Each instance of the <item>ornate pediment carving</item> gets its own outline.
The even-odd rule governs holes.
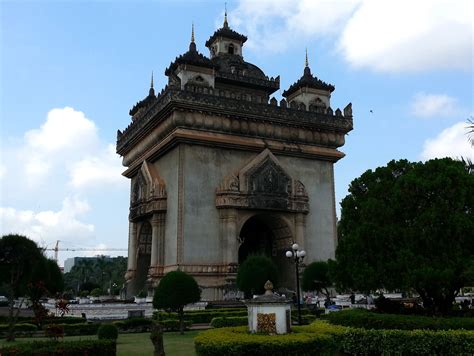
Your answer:
[[[130,211],[129,219],[133,220],[142,216],[150,214],[154,212],[162,211],[166,211],[167,199],[166,190],[166,186],[162,178],[158,174],[154,166],[145,160],[142,165],[136,176],[133,180],[133,184]]]
[[[216,208],[225,208],[260,209],[300,212],[306,213],[309,211],[308,196],[303,184],[300,181],[293,179],[276,158],[268,149],[266,149],[251,161],[238,172],[230,175],[223,180],[216,191]]]

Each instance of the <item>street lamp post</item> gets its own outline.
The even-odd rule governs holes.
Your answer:
[[[300,250],[298,245],[299,244],[295,243],[291,246],[291,250],[286,251],[286,257],[290,259],[292,259],[295,264],[296,272],[296,280],[297,296],[298,324],[300,325],[302,324],[301,315],[300,294],[299,271],[299,267],[303,260],[306,254],[305,250]]]

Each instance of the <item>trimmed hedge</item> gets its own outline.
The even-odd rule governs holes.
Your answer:
[[[167,319],[169,320],[160,320],[159,323],[163,327],[164,331],[179,331],[180,329],[180,325],[179,320],[171,319]],[[192,326],[192,322],[187,320],[184,320],[184,327],[186,330],[190,328]]]
[[[238,309],[231,309],[233,310],[221,309],[208,310],[196,311],[188,311],[184,312],[184,319],[190,321],[194,324],[206,323],[210,323],[214,317],[230,317],[247,316],[247,310],[242,308]],[[179,319],[178,313],[173,312],[169,313],[165,312],[156,312],[152,315],[155,320],[168,319]]]
[[[53,318],[47,317],[49,318],[45,318],[42,322],[43,325],[50,324],[75,324],[80,323],[82,322],[86,324],[87,320],[79,317],[51,317]],[[18,317],[17,322],[23,324],[27,323],[36,325],[37,323],[36,319],[31,317]],[[7,324],[9,323],[9,319],[8,317],[0,316],[0,324]]]
[[[366,355],[411,355],[424,356],[439,355],[445,356],[474,355],[474,332],[470,331],[451,330],[449,331],[442,330],[438,331],[428,330],[377,330],[351,329],[343,334],[335,337],[335,340],[339,343],[340,351],[351,354]]]
[[[108,340],[116,340],[118,337],[118,330],[116,326],[112,324],[104,324],[99,327],[97,334],[99,340],[105,339]]]
[[[55,326],[62,327],[64,328],[64,332],[66,336],[82,335],[95,335],[97,332],[100,326],[100,324],[94,323],[80,323],[78,324],[54,324]]]
[[[11,346],[5,346],[0,348],[0,354],[3,356],[26,356],[33,355],[37,356],[56,355],[80,356],[89,355],[114,356],[116,355],[116,342],[111,340],[80,340],[76,341],[38,341],[22,343]]]
[[[230,356],[247,355],[251,356],[264,355],[281,356],[291,354],[301,355],[330,354],[387,355],[441,355],[445,356],[472,355],[474,351],[474,332],[457,330],[445,331],[417,330],[412,331],[404,330],[369,330],[352,328],[329,324],[324,321],[316,321],[310,325],[293,327],[291,334],[281,335],[271,335],[249,334],[246,327],[237,327],[213,329],[201,333],[194,339],[197,356],[214,356],[223,355]]]
[[[412,330],[420,329],[437,330],[456,330],[461,329],[470,330],[474,330],[474,318],[450,317],[432,317],[408,315],[384,314],[368,311],[364,309],[351,309],[328,314],[325,318],[332,324],[353,327],[369,329],[389,329]]]
[[[19,332],[32,333],[37,332],[38,328],[35,324],[27,323],[16,323],[14,327],[15,332]],[[7,324],[0,324],[0,334],[7,333],[9,329],[9,325]]]
[[[201,333],[194,339],[196,354],[199,356],[238,356],[242,355],[251,356],[269,355],[276,356],[281,356],[294,355],[305,356],[316,355],[320,353],[331,353],[336,350],[336,346],[334,342],[333,334],[342,332],[345,328],[320,322],[319,324],[314,324],[306,326],[294,327],[292,333],[283,335],[271,335],[249,334],[246,326],[214,329],[211,329]]]
[[[121,330],[125,331],[129,331],[133,330],[134,331],[143,332],[150,331],[153,321],[152,319],[142,318],[132,318],[123,320],[119,321],[116,321],[112,323],[114,325]]]
[[[210,326],[214,328],[230,327],[235,326],[240,326],[247,325],[248,323],[248,318],[247,316],[244,316],[240,317],[216,317],[211,320]]]

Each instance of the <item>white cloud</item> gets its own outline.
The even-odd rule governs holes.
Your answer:
[[[128,184],[127,180],[121,174],[123,167],[121,166],[120,159],[115,152],[115,145],[109,144],[105,150],[97,156],[90,156],[72,164],[70,168],[70,174],[71,178],[70,183],[75,188],[95,186],[106,184]]]
[[[36,212],[29,210],[19,210],[9,207],[0,207],[1,234],[17,233],[22,234],[34,240],[42,245],[51,244],[57,240],[85,243],[94,240],[95,226],[81,221],[77,218],[91,209],[87,202],[76,197],[69,197],[63,200],[61,211],[53,211],[49,210]]]
[[[412,102],[411,109],[412,113],[416,116],[425,118],[434,117],[441,117],[454,116],[460,113],[460,109],[458,107],[458,103],[457,99],[449,96],[445,94],[428,94],[421,92],[415,95]]]
[[[448,1],[444,0],[420,1],[399,0],[395,1],[365,0],[332,1],[322,0],[301,0],[297,1],[283,0],[274,1],[268,0],[259,1],[241,0],[237,8],[230,13],[230,25],[236,27],[249,36],[248,47],[254,50],[270,52],[279,52],[297,44],[304,44],[315,37],[331,34],[335,36],[335,46],[349,63],[357,67],[367,67],[375,70],[392,72],[428,70],[437,68],[472,69],[473,49],[473,27],[474,2],[467,0]]]
[[[284,50],[297,41],[306,42],[309,37],[340,32],[342,27],[360,0],[330,1],[318,0],[320,1],[310,0],[293,1],[283,0],[263,0],[259,1],[247,0],[241,0],[237,8],[231,12],[229,20],[231,27],[235,25],[250,38],[246,44],[248,48],[260,51],[279,52]],[[223,21],[219,21],[219,27]]]
[[[48,112],[46,121],[42,124],[40,128],[31,130],[25,133],[24,138],[24,146],[20,148],[20,158],[24,165],[25,175],[30,186],[36,186],[47,178],[54,170],[57,174],[58,168],[76,160],[99,149],[99,143],[96,124],[81,112],[69,107],[63,108],[55,108]]]
[[[472,69],[473,32],[472,32],[474,8],[472,0],[447,1],[443,0],[421,1],[410,1],[406,0],[390,1],[366,0],[361,5],[347,23],[340,39],[339,45],[346,59],[355,66],[366,67],[383,71],[414,71],[441,68]]]
[[[474,160],[474,147],[472,147],[468,140],[467,129],[467,122],[459,122],[444,130],[436,137],[425,141],[421,157],[424,160],[435,158],[441,158],[445,157],[460,158],[462,157]]]
[[[56,108],[48,112],[46,120],[38,129],[32,129],[25,133],[23,144],[17,150],[27,184],[31,188],[35,188],[41,184],[48,184],[48,178],[53,175],[58,176],[69,175],[70,187],[78,188],[107,185],[111,183],[115,184],[125,180],[121,175],[122,167],[119,156],[115,154],[115,149],[113,144],[106,145],[99,140],[97,125],[82,112],[70,107]]]
[[[95,145],[97,140],[97,128],[94,122],[84,116],[85,114],[70,107],[56,108],[48,112],[47,119],[45,123],[38,129],[31,130],[25,133],[25,139],[28,146],[32,149],[37,150],[43,153],[50,153],[59,152],[65,150],[73,150],[85,146]]]

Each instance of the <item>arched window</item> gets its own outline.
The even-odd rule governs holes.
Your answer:
[[[233,55],[235,50],[234,46],[233,44],[229,44],[228,49],[228,53]]]

